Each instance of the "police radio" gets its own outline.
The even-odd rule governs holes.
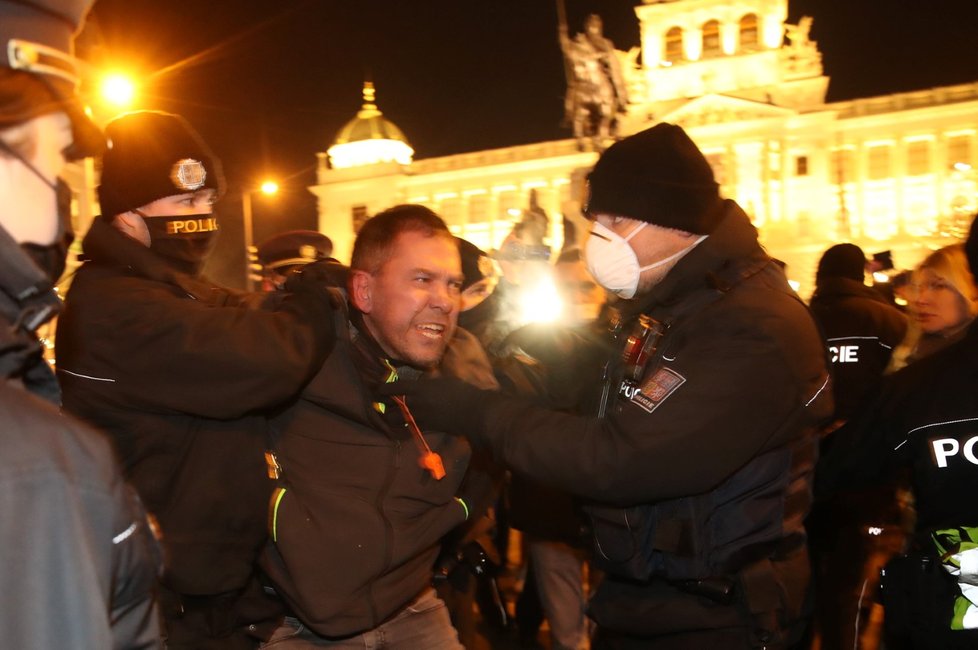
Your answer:
[[[646,367],[653,356],[668,326],[662,323],[644,314],[640,315],[632,332],[627,338],[622,352],[623,376],[624,381],[633,384],[641,380],[645,372]]]

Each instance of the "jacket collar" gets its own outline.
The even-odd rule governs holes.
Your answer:
[[[681,259],[650,292],[632,301],[632,305],[622,309],[625,314],[634,315],[663,307],[667,308],[682,302],[690,294],[703,290],[727,291],[742,280],[759,271],[773,261],[759,245],[756,229],[741,208],[733,200],[724,200],[723,214],[717,227],[710,236]]]

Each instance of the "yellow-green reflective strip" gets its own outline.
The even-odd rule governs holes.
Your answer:
[[[469,509],[467,505],[464,500],[458,497],[454,497],[457,502],[463,507],[465,518],[466,521],[469,517]]]
[[[286,492],[286,488],[277,488],[274,500],[272,522],[272,539],[277,542],[277,516],[280,503]]]

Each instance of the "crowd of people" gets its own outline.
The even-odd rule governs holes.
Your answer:
[[[185,118],[153,110],[124,114],[99,131],[78,103],[71,40],[92,0],[0,0],[0,34],[8,55],[0,69],[0,354],[3,463],[0,467],[0,576],[12,595],[0,613],[0,639],[14,648],[337,648],[452,649],[473,647],[479,619],[531,641],[545,618],[552,649],[823,648],[969,648],[978,642],[978,518],[972,493],[978,467],[978,325],[978,234],[934,252],[912,271],[907,311],[865,283],[869,262],[860,247],[844,242],[823,253],[810,305],[798,298],[741,206],[722,196],[707,159],[680,127],[664,123],[619,140],[602,152],[588,177],[586,240],[569,239],[551,267],[536,245],[510,243],[501,265],[542,264],[565,297],[560,323],[523,325],[503,314],[516,286],[488,252],[454,236],[442,218],[424,205],[395,205],[367,219],[357,235],[349,267],[333,258],[330,238],[309,230],[285,233],[262,244],[263,292],[239,292],[212,282],[201,272],[221,223],[213,208],[225,189],[220,160]],[[60,174],[67,160],[100,156],[99,215],[83,238],[84,259],[63,301],[55,292],[72,232]],[[494,578],[507,567],[509,527],[522,532],[525,577],[518,603],[507,603]],[[56,375],[46,360],[36,331],[57,315]]]

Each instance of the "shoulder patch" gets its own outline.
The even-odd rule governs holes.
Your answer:
[[[685,382],[686,378],[670,368],[663,367],[659,369],[641,385],[639,390],[632,396],[631,401],[650,414]]]

